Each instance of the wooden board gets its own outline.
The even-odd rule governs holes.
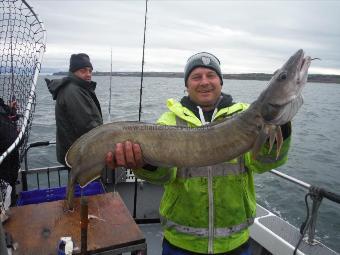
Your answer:
[[[71,236],[75,247],[79,247],[73,254],[80,254],[80,198],[75,198],[75,208],[73,212],[64,212],[64,201],[57,201],[11,208],[10,217],[4,224],[5,231],[11,234],[14,242],[18,243],[18,247],[13,254],[18,255],[53,255],[57,254],[57,246],[61,236]],[[118,193],[108,193],[88,197],[88,214],[95,217],[89,219],[88,230],[88,240],[87,244],[88,250],[88,254],[104,251],[110,251],[118,248],[145,243],[145,239],[140,229],[131,216],[127,208]]]

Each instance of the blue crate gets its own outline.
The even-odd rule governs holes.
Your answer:
[[[66,193],[66,187],[61,187],[57,188],[44,189],[25,191],[21,192],[17,201],[18,206],[30,204],[35,204],[65,199]],[[105,193],[103,186],[100,182],[92,182],[82,189],[78,184],[75,188],[75,197],[79,197],[81,194],[81,189],[84,195],[87,196],[93,195]]]

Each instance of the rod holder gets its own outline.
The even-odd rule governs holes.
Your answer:
[[[311,186],[310,189],[310,196],[313,202],[312,205],[311,213],[310,224],[308,230],[308,237],[307,242],[311,245],[313,245],[317,243],[315,239],[315,233],[317,220],[318,212],[320,206],[322,201],[323,196],[321,195],[320,191],[317,187]]]

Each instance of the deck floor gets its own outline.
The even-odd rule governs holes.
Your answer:
[[[146,240],[147,246],[147,254],[150,255],[160,255],[162,250],[162,242],[163,238],[162,229],[161,225],[158,223],[154,223],[156,224],[143,224],[139,225],[139,226],[143,233]],[[125,253],[128,254],[130,253]]]

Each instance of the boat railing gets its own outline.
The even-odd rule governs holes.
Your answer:
[[[35,168],[29,169],[28,166],[28,153],[30,149],[45,146],[55,145],[57,143],[54,141],[39,141],[41,142],[30,143],[26,148],[24,152],[24,168],[21,169],[21,183],[23,192],[28,190],[28,185],[27,176],[30,175],[36,175],[36,184],[37,182],[36,188],[40,190],[40,178],[39,174],[42,173],[47,174],[47,188],[52,188],[50,175],[53,171],[53,173],[57,173],[57,186],[60,187],[63,185],[62,182],[62,173],[66,173],[66,171],[68,175],[69,169],[69,168],[65,166],[61,165],[48,167]]]
[[[312,244],[316,243],[315,238],[315,232],[318,213],[318,210],[324,197],[331,201],[340,204],[340,195],[330,191],[325,188],[312,185],[300,180],[296,178],[273,169],[269,172],[279,177],[289,181],[305,189],[308,191],[305,198],[306,203],[307,207],[307,218],[305,222],[301,225],[300,232],[302,237],[307,233],[308,235],[307,242],[312,245]],[[25,151],[24,160],[24,169],[21,169],[22,183],[22,190],[26,191],[28,188],[27,175],[35,174],[37,179],[37,188],[40,189],[40,181],[39,174],[43,173],[47,175],[47,184],[49,189],[51,186],[51,179],[50,173],[57,172],[58,180],[58,186],[61,187],[63,182],[62,173],[68,172],[69,168],[65,166],[56,166],[28,169],[28,160],[27,156],[28,152],[31,148],[35,148],[43,146],[55,145],[55,142],[46,141],[42,141],[29,144]],[[308,206],[307,197],[311,198],[312,202],[311,213]],[[137,192],[137,189],[134,190]]]
[[[317,223],[318,210],[321,204],[323,198],[326,198],[331,201],[340,204],[340,195],[330,191],[325,188],[312,185],[298,179],[273,169],[269,172],[279,177],[289,181],[309,191],[308,192],[305,198],[307,209],[307,218],[300,228],[300,232],[302,235],[302,237],[308,232],[307,242],[312,245],[316,243],[315,239],[316,221]],[[312,204],[311,213],[308,207],[307,197],[309,196],[312,200]]]

